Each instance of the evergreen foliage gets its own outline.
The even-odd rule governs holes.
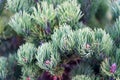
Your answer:
[[[113,18],[114,22],[119,16],[120,14],[120,6],[118,2],[113,2],[112,7],[111,5],[112,8]]]
[[[34,38],[36,41],[43,40],[41,41],[46,41],[47,38],[49,41],[51,33],[53,33],[54,28],[55,28],[64,23],[67,23],[73,25],[73,21],[75,26],[76,24],[78,28],[79,23],[78,25],[78,22],[81,17],[82,17],[82,13],[80,9],[80,5],[77,2],[77,0],[69,0],[64,2],[60,4],[55,7],[55,4],[49,4],[52,2],[48,1],[39,1],[35,3],[37,4],[30,7],[30,4],[29,7],[31,11],[30,13],[30,11],[26,9],[28,3],[27,2],[27,1],[23,1],[26,6],[26,8],[24,5],[20,5],[23,3],[20,1],[16,0],[11,3],[12,2],[8,0],[7,6],[10,11],[15,10],[13,6],[10,5],[15,4],[15,3],[13,2],[19,3],[19,5],[17,5],[21,7],[19,11],[19,9],[15,9],[17,10],[13,12],[16,12],[11,18],[9,22],[9,24],[14,30],[17,34],[21,35],[26,38],[26,40],[30,42],[34,42]],[[73,27],[75,29],[77,28],[72,26],[70,27]],[[15,6],[15,8],[18,8],[16,5]],[[13,8],[12,10],[10,7],[10,6]],[[69,18],[71,20],[66,20]],[[57,3],[60,3],[61,1],[60,2],[58,1]],[[67,4],[66,6],[63,4]],[[74,12],[74,14],[70,14],[72,13]],[[64,22],[60,22],[62,21],[64,20]],[[63,12],[66,11],[65,13]],[[28,1],[30,2],[29,0]],[[32,2],[31,3],[32,5]],[[21,9],[22,8],[24,9]],[[67,10],[64,10],[65,9]],[[16,27],[17,26],[19,27]]]
[[[113,25],[112,27],[108,27],[107,30],[113,39],[116,46],[119,47],[119,43],[120,39],[119,40],[120,34],[120,22],[119,24],[120,20],[120,18],[119,16],[117,20],[116,18],[116,21]]]
[[[57,28],[52,36],[53,45],[56,47],[62,51],[60,52],[64,52],[62,53],[67,52],[69,53],[72,49],[74,46],[75,42],[73,38],[73,33],[71,27],[68,25],[64,24],[63,26],[62,24],[58,30]]]
[[[106,58],[103,62],[102,61],[101,67],[103,74],[108,76],[112,76],[114,80],[115,79],[120,78],[120,63],[119,65],[120,57],[120,49],[117,49],[115,55],[114,53],[111,59]]]
[[[10,26],[19,34],[20,34],[24,35],[29,34],[30,30],[31,26],[32,27],[30,15],[28,14],[24,11],[22,12],[16,13],[11,19],[9,23]],[[16,28],[16,26],[17,26],[17,27]]]
[[[0,16],[4,8],[6,0],[0,0]]]
[[[52,5],[56,6],[64,2],[64,1],[68,1],[66,0],[43,0],[41,1],[46,1],[50,4],[54,4]]]
[[[81,80],[79,79],[84,80],[93,80],[95,79],[88,76],[82,75],[76,75],[76,76],[71,79],[74,80]]]
[[[40,27],[43,27],[41,28],[46,29],[48,25],[50,27],[54,25],[54,21],[56,16],[56,10],[55,10],[53,5],[52,4],[48,4],[45,0],[45,2],[41,2],[41,5],[37,4],[37,8],[34,7],[33,10],[34,10],[32,18],[34,19],[36,23],[40,25]]]
[[[8,65],[7,60],[5,57],[0,57],[0,79],[2,80],[6,79],[7,73],[8,73],[7,66]]]
[[[54,74],[54,70],[55,68],[58,64],[59,61],[60,63],[60,57],[58,52],[57,52],[55,47],[51,45],[53,44],[50,43],[44,43],[43,45],[38,48],[38,51],[36,56],[37,62],[37,64],[40,68],[50,72],[53,74]]]
[[[24,65],[26,66],[22,67],[22,74],[21,78],[23,78],[20,80],[28,80],[26,79],[34,80],[38,80],[36,79],[40,76],[37,75],[41,74],[41,70],[37,67],[39,66],[33,65]]]
[[[28,64],[32,63],[32,62],[34,59],[36,52],[37,49],[36,48],[34,45],[35,44],[29,43],[27,43],[21,46],[20,47],[17,52],[17,56],[18,54],[17,59],[19,64],[22,65]]]
[[[21,0],[23,1],[19,0],[7,0],[7,4],[6,8],[10,10],[10,11],[14,13],[18,12],[22,10],[23,11],[30,11],[32,6],[36,5],[35,4],[35,1],[33,0]]]
[[[7,32],[9,34],[13,37],[13,35],[21,37],[23,41],[22,45],[19,45],[19,48],[15,48],[18,50],[13,50],[13,48],[10,48],[12,54],[5,55],[5,57],[0,57],[0,79],[3,80],[119,80],[120,76],[120,63],[119,65],[120,59],[120,51],[119,46],[120,38],[119,40],[120,35],[119,22],[120,24],[119,9],[119,4],[115,2],[108,0],[7,0],[5,8],[10,12],[12,12],[12,16],[11,16],[4,21],[3,17],[0,17],[0,35]],[[1,0],[0,1],[0,11],[2,11],[5,3],[1,4]],[[15,46],[19,40],[11,39],[12,42]],[[9,31],[14,29],[14,31],[12,36]],[[5,32],[6,26],[10,30]],[[0,36],[0,41],[2,41],[3,36]],[[111,27],[104,29],[106,25]],[[8,41],[10,37],[5,39]],[[7,20],[8,19],[10,21],[8,23]],[[3,50],[5,49],[3,46]],[[13,46],[12,45],[7,46]],[[4,11],[2,14],[3,15]]]
[[[70,26],[70,24],[73,25],[77,23],[82,16],[82,12],[80,10],[81,6],[80,8],[80,4],[77,3],[77,0],[68,0],[70,1],[65,1],[60,5],[58,5],[57,12],[58,19],[60,23],[60,24],[65,23],[69,24]]]
[[[72,55],[76,54],[72,52],[74,52],[74,50],[78,51],[75,53],[80,54],[77,56],[83,56],[83,57],[87,56],[91,56],[92,54],[96,54],[96,52],[98,56],[101,53],[106,53],[103,55],[108,55],[110,50],[112,49],[112,41],[109,35],[105,33],[106,32],[101,29],[99,31],[99,29],[95,31],[95,32],[88,28],[84,28],[79,30],[78,31],[77,33],[80,33],[78,34],[76,34],[76,32],[77,31],[72,31],[71,27],[65,24],[66,25],[61,26],[60,29],[56,29],[53,35],[52,36],[52,42],[50,43],[44,43],[38,48],[38,52],[36,57],[38,62],[39,67],[43,69],[51,72],[51,69],[54,69],[54,67],[61,67],[56,65],[59,64],[60,60],[60,56],[65,57],[66,55],[66,57],[71,54]],[[106,39],[103,38],[106,37],[108,38],[107,41],[110,44],[103,45],[106,44],[102,42],[106,42]],[[81,38],[84,40],[77,40],[77,38]],[[75,47],[74,48],[75,44],[77,44],[80,46]],[[96,44],[92,45],[90,45],[94,43],[97,42],[97,46]],[[65,36],[66,36],[66,38],[61,38]],[[81,36],[78,35],[82,34],[81,35]],[[62,43],[63,41],[64,43],[64,44]],[[109,48],[106,47],[110,46],[109,47]],[[46,64],[47,61],[47,66]],[[76,38],[76,42],[75,40]],[[89,48],[88,46],[89,44]],[[76,36],[78,37],[75,37]],[[52,57],[53,56],[55,57]]]
[[[19,77],[15,76],[16,72],[18,74],[21,72],[17,72],[15,69],[15,67],[16,67],[18,63],[17,64],[17,60],[16,56],[18,55],[14,54],[9,54],[8,58],[7,59],[8,66],[7,67],[8,71],[7,78],[9,78],[11,80],[12,79],[16,79]],[[16,77],[17,77],[17,78],[16,78]]]

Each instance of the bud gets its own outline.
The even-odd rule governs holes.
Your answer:
[[[46,60],[45,63],[47,65],[48,65],[52,62],[50,60]]]
[[[57,76],[55,76],[54,75],[53,80],[57,80]]]
[[[26,80],[31,80],[30,77],[27,77]]]
[[[110,70],[111,73],[115,73],[116,71],[117,66],[115,62],[114,64],[111,65]]]
[[[25,58],[22,59],[24,60],[22,61],[27,62],[27,59]]]
[[[86,44],[86,48],[89,49],[90,47],[90,45],[88,44]]]

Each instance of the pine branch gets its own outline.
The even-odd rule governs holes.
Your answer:
[[[19,48],[17,52],[17,60],[20,66],[21,65],[27,65],[32,63],[35,58],[35,55],[37,50],[35,46],[33,45],[35,44],[30,43],[26,43],[21,46]]]
[[[31,12],[32,8],[31,10],[31,7],[35,6],[35,1],[33,0],[21,0],[23,1],[19,0],[7,0],[7,3],[6,8],[12,12],[14,13],[22,11]]]
[[[60,24],[66,23],[70,25],[75,25],[80,19],[83,15],[81,10],[79,9],[81,8],[80,4],[77,3],[77,0],[68,0],[70,1],[65,1],[60,5],[57,6],[57,16]]]
[[[52,4],[48,4],[46,1],[41,2],[41,4],[37,4],[37,8],[36,7],[33,8],[33,10],[34,11],[32,17],[38,25],[39,24],[41,28],[42,27],[43,29],[46,29],[49,26],[49,27],[53,27],[54,24],[54,20],[56,16],[56,12]],[[49,23],[49,25],[48,24]],[[50,25],[50,26],[49,25]]]
[[[29,35],[31,27],[32,27],[31,18],[29,14],[24,11],[23,12],[21,11],[18,13],[17,13],[11,17],[11,21],[10,19],[9,24],[16,32],[17,33],[20,35],[25,35],[23,36],[28,35]]]

